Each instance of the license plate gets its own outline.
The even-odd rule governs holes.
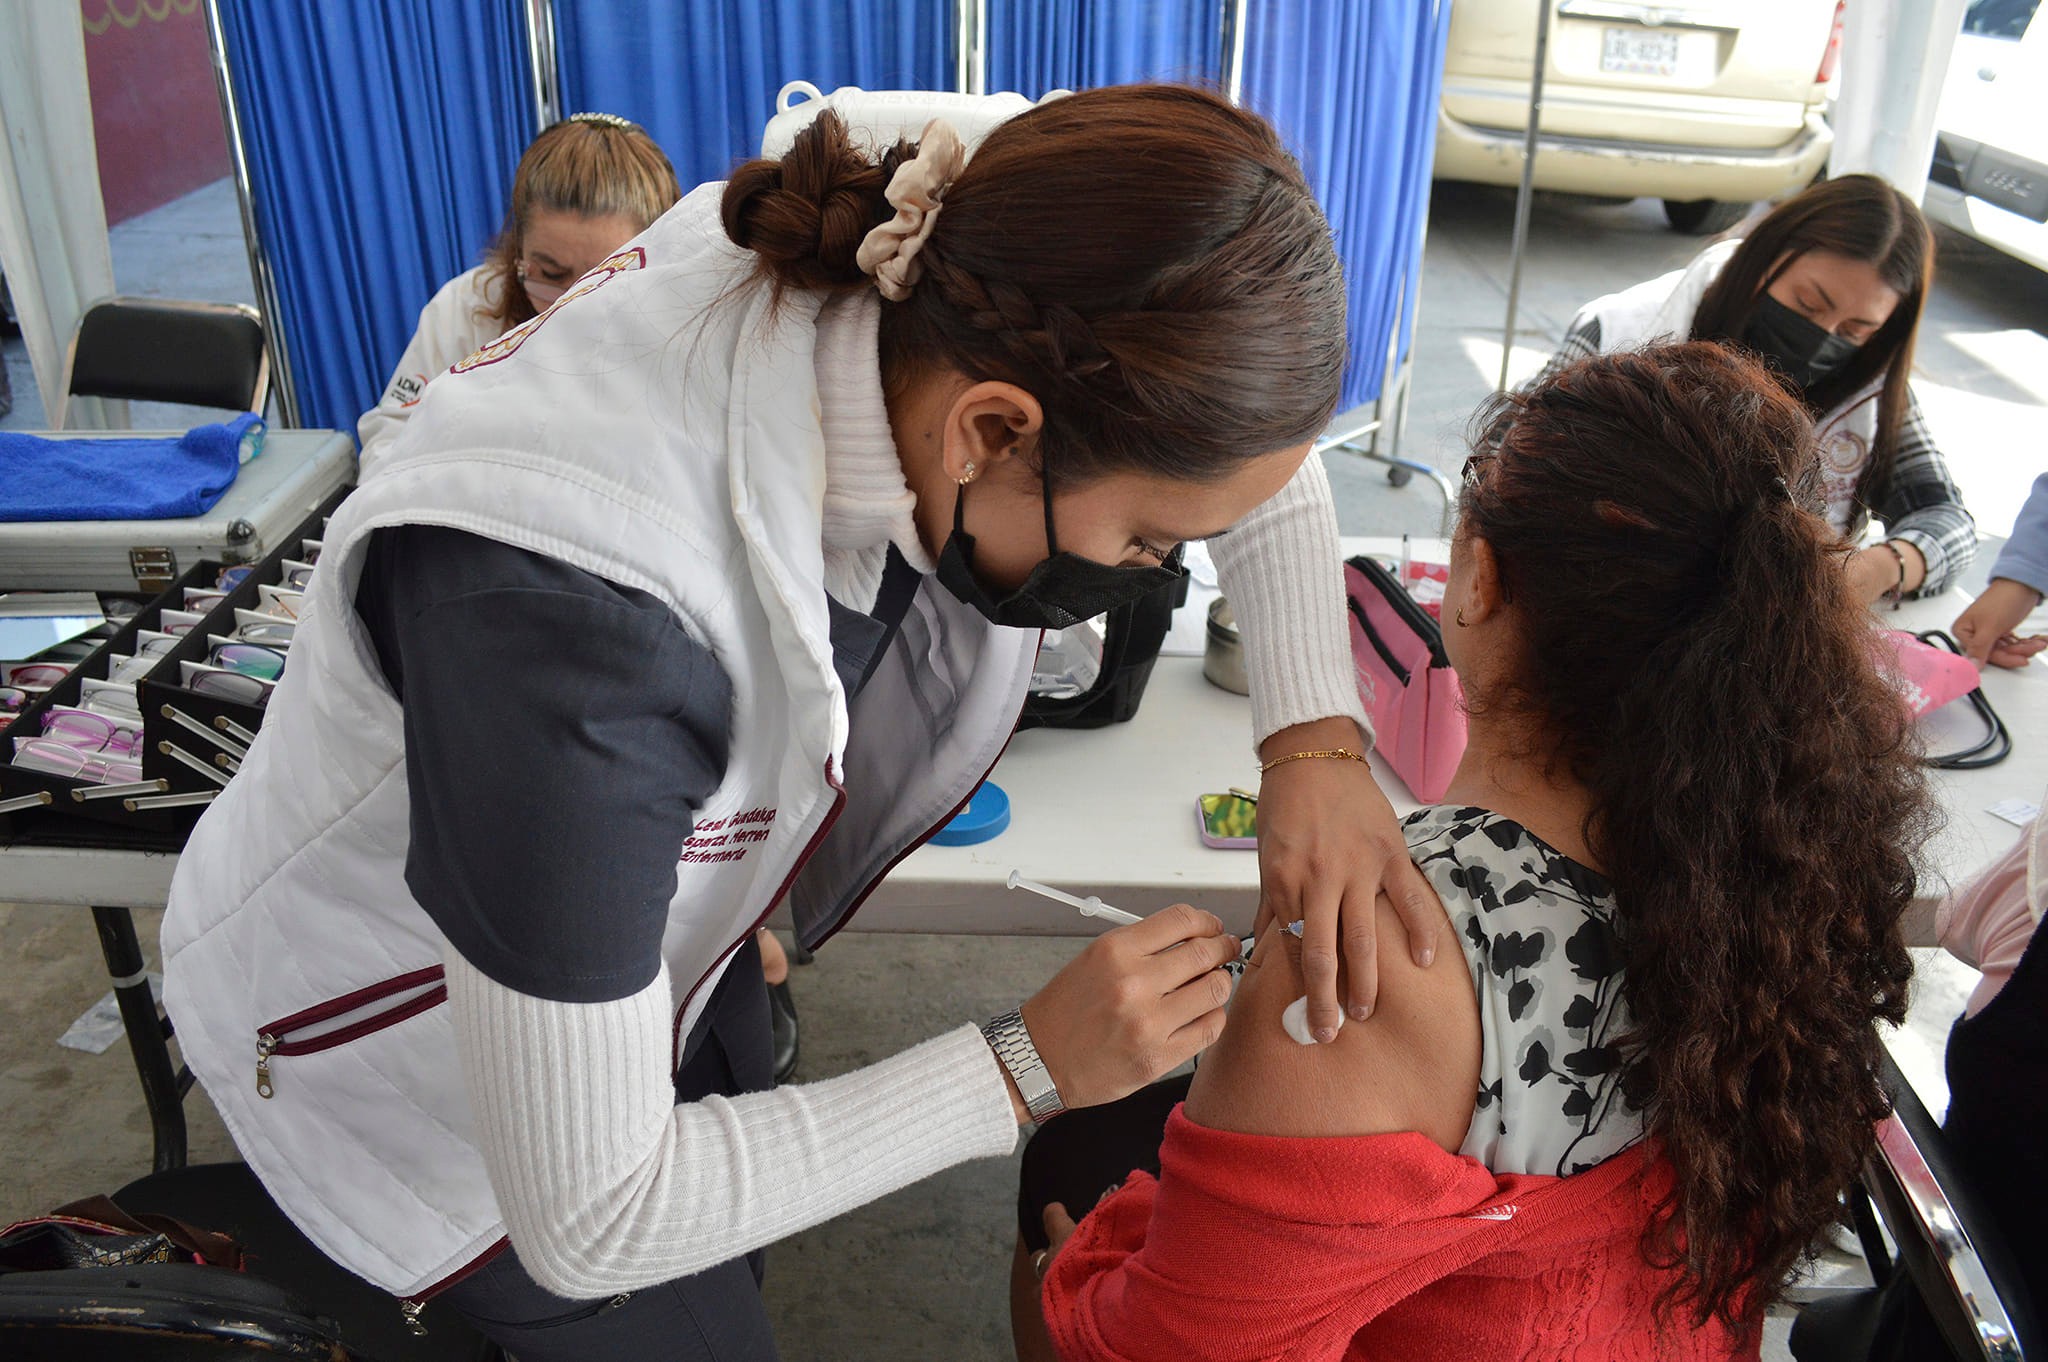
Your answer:
[[[1604,73],[1666,77],[1674,76],[1679,72],[1682,34],[1609,26],[1604,30],[1601,69]]]
[[[2048,168],[1984,146],[1977,151],[1970,164],[1963,186],[1968,194],[2039,223],[2048,221]]]

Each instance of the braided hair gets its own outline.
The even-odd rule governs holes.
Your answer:
[[[1267,121],[1206,91],[1168,84],[1088,90],[1038,106],[996,127],[945,194],[943,214],[919,257],[924,276],[904,301],[884,304],[880,335],[884,383],[893,394],[933,372],[1013,383],[1037,396],[1045,416],[1036,456],[1056,487],[1127,471],[1199,482],[1227,475],[1246,460],[1313,439],[1334,411],[1346,355],[1344,281],[1327,223],[1300,170]],[[893,213],[882,192],[915,145],[900,142],[876,157],[858,147],[837,114],[822,111],[781,161],[755,160],[736,169],[723,194],[723,226],[774,288],[842,292],[874,286],[854,262],[861,240]]]

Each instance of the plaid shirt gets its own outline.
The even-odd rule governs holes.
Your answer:
[[[1922,410],[1912,393],[1899,433],[1893,484],[1882,505],[1868,506],[1858,502],[1844,533],[1852,543],[1860,540],[1873,517],[1885,527],[1886,538],[1913,544],[1926,562],[1926,580],[1910,596],[1934,595],[1944,590],[1973,562],[1978,542],[1975,524],[1928,429]],[[1569,328],[1556,352],[1525,389],[1542,382],[1579,360],[1601,352],[1601,329],[1598,317],[1582,314]]]

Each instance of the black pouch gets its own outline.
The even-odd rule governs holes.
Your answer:
[[[1174,613],[1188,599],[1188,576],[1183,577],[1104,615],[1104,638],[1101,668],[1093,685],[1081,695],[1053,699],[1034,695],[1027,700],[1018,726],[1019,731],[1037,727],[1094,729],[1127,721],[1135,714]]]
[[[195,1227],[166,1215],[130,1213],[104,1195],[74,1201],[47,1214],[0,1229],[0,1275],[94,1267],[119,1267],[168,1263],[200,1264],[240,1271],[244,1256],[241,1246],[229,1236]]]

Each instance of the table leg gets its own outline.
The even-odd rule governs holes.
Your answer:
[[[168,1024],[160,1015],[146,977],[145,964],[130,911],[124,907],[94,907],[92,912],[152,1124],[154,1141],[153,1170],[162,1172],[184,1167],[187,1160],[187,1130],[182,1105],[183,1084],[172,1063],[167,1041]]]

